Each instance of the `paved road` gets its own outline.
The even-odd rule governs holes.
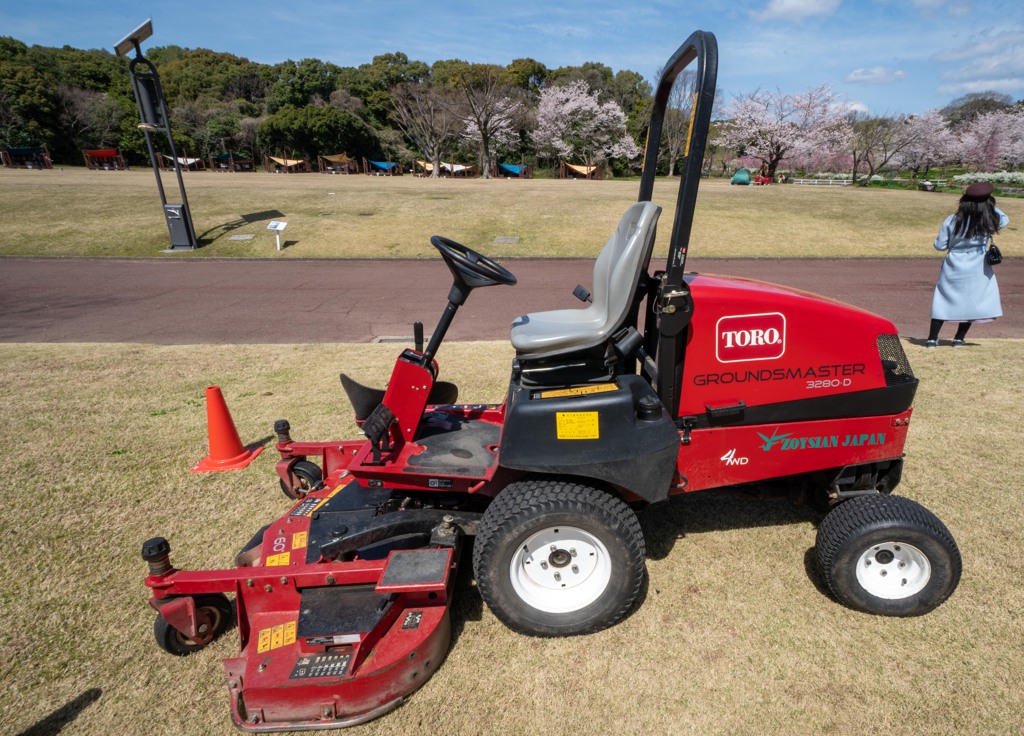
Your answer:
[[[423,320],[428,334],[442,311],[451,279],[441,260],[296,260],[292,261],[184,259],[174,261],[145,259],[0,258],[0,342],[130,342],[164,344],[365,342],[382,338],[411,336],[413,319]],[[939,266],[939,259],[693,259],[688,260],[688,269],[760,279],[815,292],[872,310],[893,320],[903,336],[923,337],[927,329],[932,291]],[[580,306],[570,293],[578,282],[589,286],[592,261],[575,259],[528,260],[508,259],[503,263],[520,278],[517,287],[493,287],[475,292],[457,316],[448,336],[454,340],[506,339],[511,319],[526,312]],[[973,329],[974,337],[1024,337],[1024,258],[1007,258],[997,270],[1006,318]]]

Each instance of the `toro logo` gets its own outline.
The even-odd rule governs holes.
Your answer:
[[[775,359],[781,357],[785,353],[786,337],[786,321],[784,315],[778,312],[768,313],[726,316],[719,319],[716,327],[716,356],[719,362],[726,363]]]

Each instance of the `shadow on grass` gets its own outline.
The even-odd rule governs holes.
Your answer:
[[[793,524],[811,521],[817,524],[821,517],[807,505],[794,503],[784,497],[772,493],[765,487],[762,498],[761,489],[748,492],[735,490],[703,491],[690,495],[675,496],[642,512],[639,516],[647,544],[647,558],[657,560],[663,559],[671,553],[676,541],[688,535],[727,530]]]
[[[200,247],[214,243],[218,240],[236,230],[251,224],[278,219],[285,217],[284,213],[277,210],[267,210],[265,211],[241,215],[238,219],[211,227],[196,237]],[[212,232],[219,234],[211,236]]]
[[[85,691],[72,700],[52,712],[43,719],[21,732],[16,736],[53,736],[60,733],[65,727],[75,720],[82,712],[102,696],[102,688],[92,688]]]

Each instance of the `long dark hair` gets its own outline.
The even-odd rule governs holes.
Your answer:
[[[1000,221],[995,209],[995,199],[991,197],[984,201],[973,200],[963,197],[960,201],[958,210],[955,216],[953,232],[957,236],[969,239],[979,238],[986,238],[998,231]]]

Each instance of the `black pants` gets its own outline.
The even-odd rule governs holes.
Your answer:
[[[931,322],[928,340],[938,340],[939,332],[945,321],[937,319],[932,319]],[[972,323],[970,322],[960,322],[954,339],[959,340],[964,340],[967,333]]]

